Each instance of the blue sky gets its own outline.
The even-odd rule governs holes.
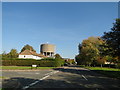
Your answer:
[[[0,54],[2,51],[2,10],[1,6],[2,8],[2,3],[0,1],[0,27],[1,25],[0,30]]]
[[[2,5],[2,19],[3,17],[2,24],[2,38],[3,42],[2,43],[3,51],[9,52],[12,48],[16,48],[19,53],[20,51],[24,45],[28,44],[32,46],[39,54],[40,50],[40,44],[49,42],[51,44],[55,44],[56,46],[56,53],[59,53],[62,57],[69,58],[74,58],[78,53],[78,44],[82,42],[82,40],[86,39],[91,36],[102,36],[104,31],[110,31],[110,28],[112,28],[113,24],[112,24],[118,16],[118,3],[116,2],[95,2],[84,2],[86,3],[80,2],[75,2],[77,3],[69,2],[57,2],[59,3],[51,2],[47,3],[41,2],[32,3],[28,2],[21,2],[15,3],[11,2],[4,2]]]

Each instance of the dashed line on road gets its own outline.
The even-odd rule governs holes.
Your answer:
[[[38,74],[40,73],[36,73],[34,74]]]
[[[87,82],[88,80],[84,75],[81,75]],[[75,68],[77,71],[79,70],[75,67]],[[85,69],[88,71],[91,71],[87,69]]]
[[[82,77],[86,80],[88,80],[83,74]]]
[[[47,73],[44,75],[48,75],[53,73],[53,71],[49,72],[51,73]]]
[[[30,87],[31,86],[32,86],[43,80],[47,78],[51,75],[55,74],[56,73],[60,71],[55,71],[51,72],[44,75],[47,75],[42,78],[28,85],[23,87],[22,89],[24,90]]]

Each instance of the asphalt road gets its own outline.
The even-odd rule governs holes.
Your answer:
[[[19,82],[22,87],[24,87],[32,83],[33,82],[34,82],[42,78],[51,72],[53,72],[53,70],[4,70],[2,72],[2,76],[5,78],[2,82],[3,89],[4,88],[14,87],[13,88],[17,86],[15,86],[17,81],[18,82]],[[10,83],[13,82],[13,85]]]
[[[9,77],[9,79],[3,80],[3,88],[9,88],[7,87],[18,86],[15,84],[18,84],[19,85],[21,89],[26,90],[30,89],[43,88],[84,88],[91,88],[97,90],[101,89],[105,90],[114,89],[120,89],[120,80],[114,78],[110,78],[100,74],[98,74],[94,72],[83,68],[77,67],[63,67],[65,68],[60,68],[53,70],[48,70],[30,71],[3,71],[3,74],[1,74],[5,77]],[[12,79],[14,83],[11,83]],[[18,82],[20,83],[17,83]]]

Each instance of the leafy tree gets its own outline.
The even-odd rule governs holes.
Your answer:
[[[58,59],[62,59],[62,58],[59,54],[55,54],[55,58]]]
[[[96,64],[97,62],[97,65],[101,65],[101,67],[102,67],[106,60],[105,57],[102,57],[98,56],[96,60],[97,60]]]
[[[5,52],[5,50],[2,54],[2,60],[6,60],[14,58],[18,58],[18,54],[16,49],[10,49],[12,50],[8,53]]]
[[[7,58],[7,53],[4,51],[3,50],[2,57],[3,58]]]
[[[17,58],[18,56],[17,50],[15,49],[11,49],[11,51],[7,54],[8,56],[8,58]]]
[[[80,54],[82,47],[83,46],[79,43],[78,47],[79,53]]]
[[[59,55],[61,54],[55,54],[55,60],[60,64],[62,65],[60,66],[63,66],[65,62],[65,60]]]
[[[24,46],[21,50],[22,53],[24,50],[30,50],[36,52],[33,48],[33,47],[27,44],[27,45]]]
[[[99,51],[100,47],[99,47],[102,43],[103,45],[103,40],[99,37],[90,37],[87,39],[83,40],[82,44],[79,44],[78,48],[79,50],[79,55],[76,56],[76,60],[79,65],[80,63],[83,64],[90,65],[94,62],[96,62],[94,61],[98,59],[97,58],[99,55]]]
[[[103,34],[102,39],[106,41],[108,50],[106,51],[110,52],[107,54],[110,54],[114,57],[118,57],[120,63],[120,19],[119,18],[115,20],[117,21],[114,23],[113,24],[113,28],[110,29],[112,30],[108,32],[104,32],[104,36]]]
[[[85,55],[81,54],[79,54],[75,56],[75,59],[78,65],[85,65]]]
[[[75,56],[75,60],[79,66],[80,65],[86,64],[85,63],[85,54],[81,53],[82,49],[82,44],[79,43],[78,48],[79,53],[78,51],[79,54]]]
[[[5,51],[4,52],[3,50],[2,56],[2,60],[9,58],[8,52],[7,54]]]

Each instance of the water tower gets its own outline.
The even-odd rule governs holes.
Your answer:
[[[51,44],[41,44],[40,49],[41,54],[42,54],[48,57],[53,57],[55,54],[55,45]]]

